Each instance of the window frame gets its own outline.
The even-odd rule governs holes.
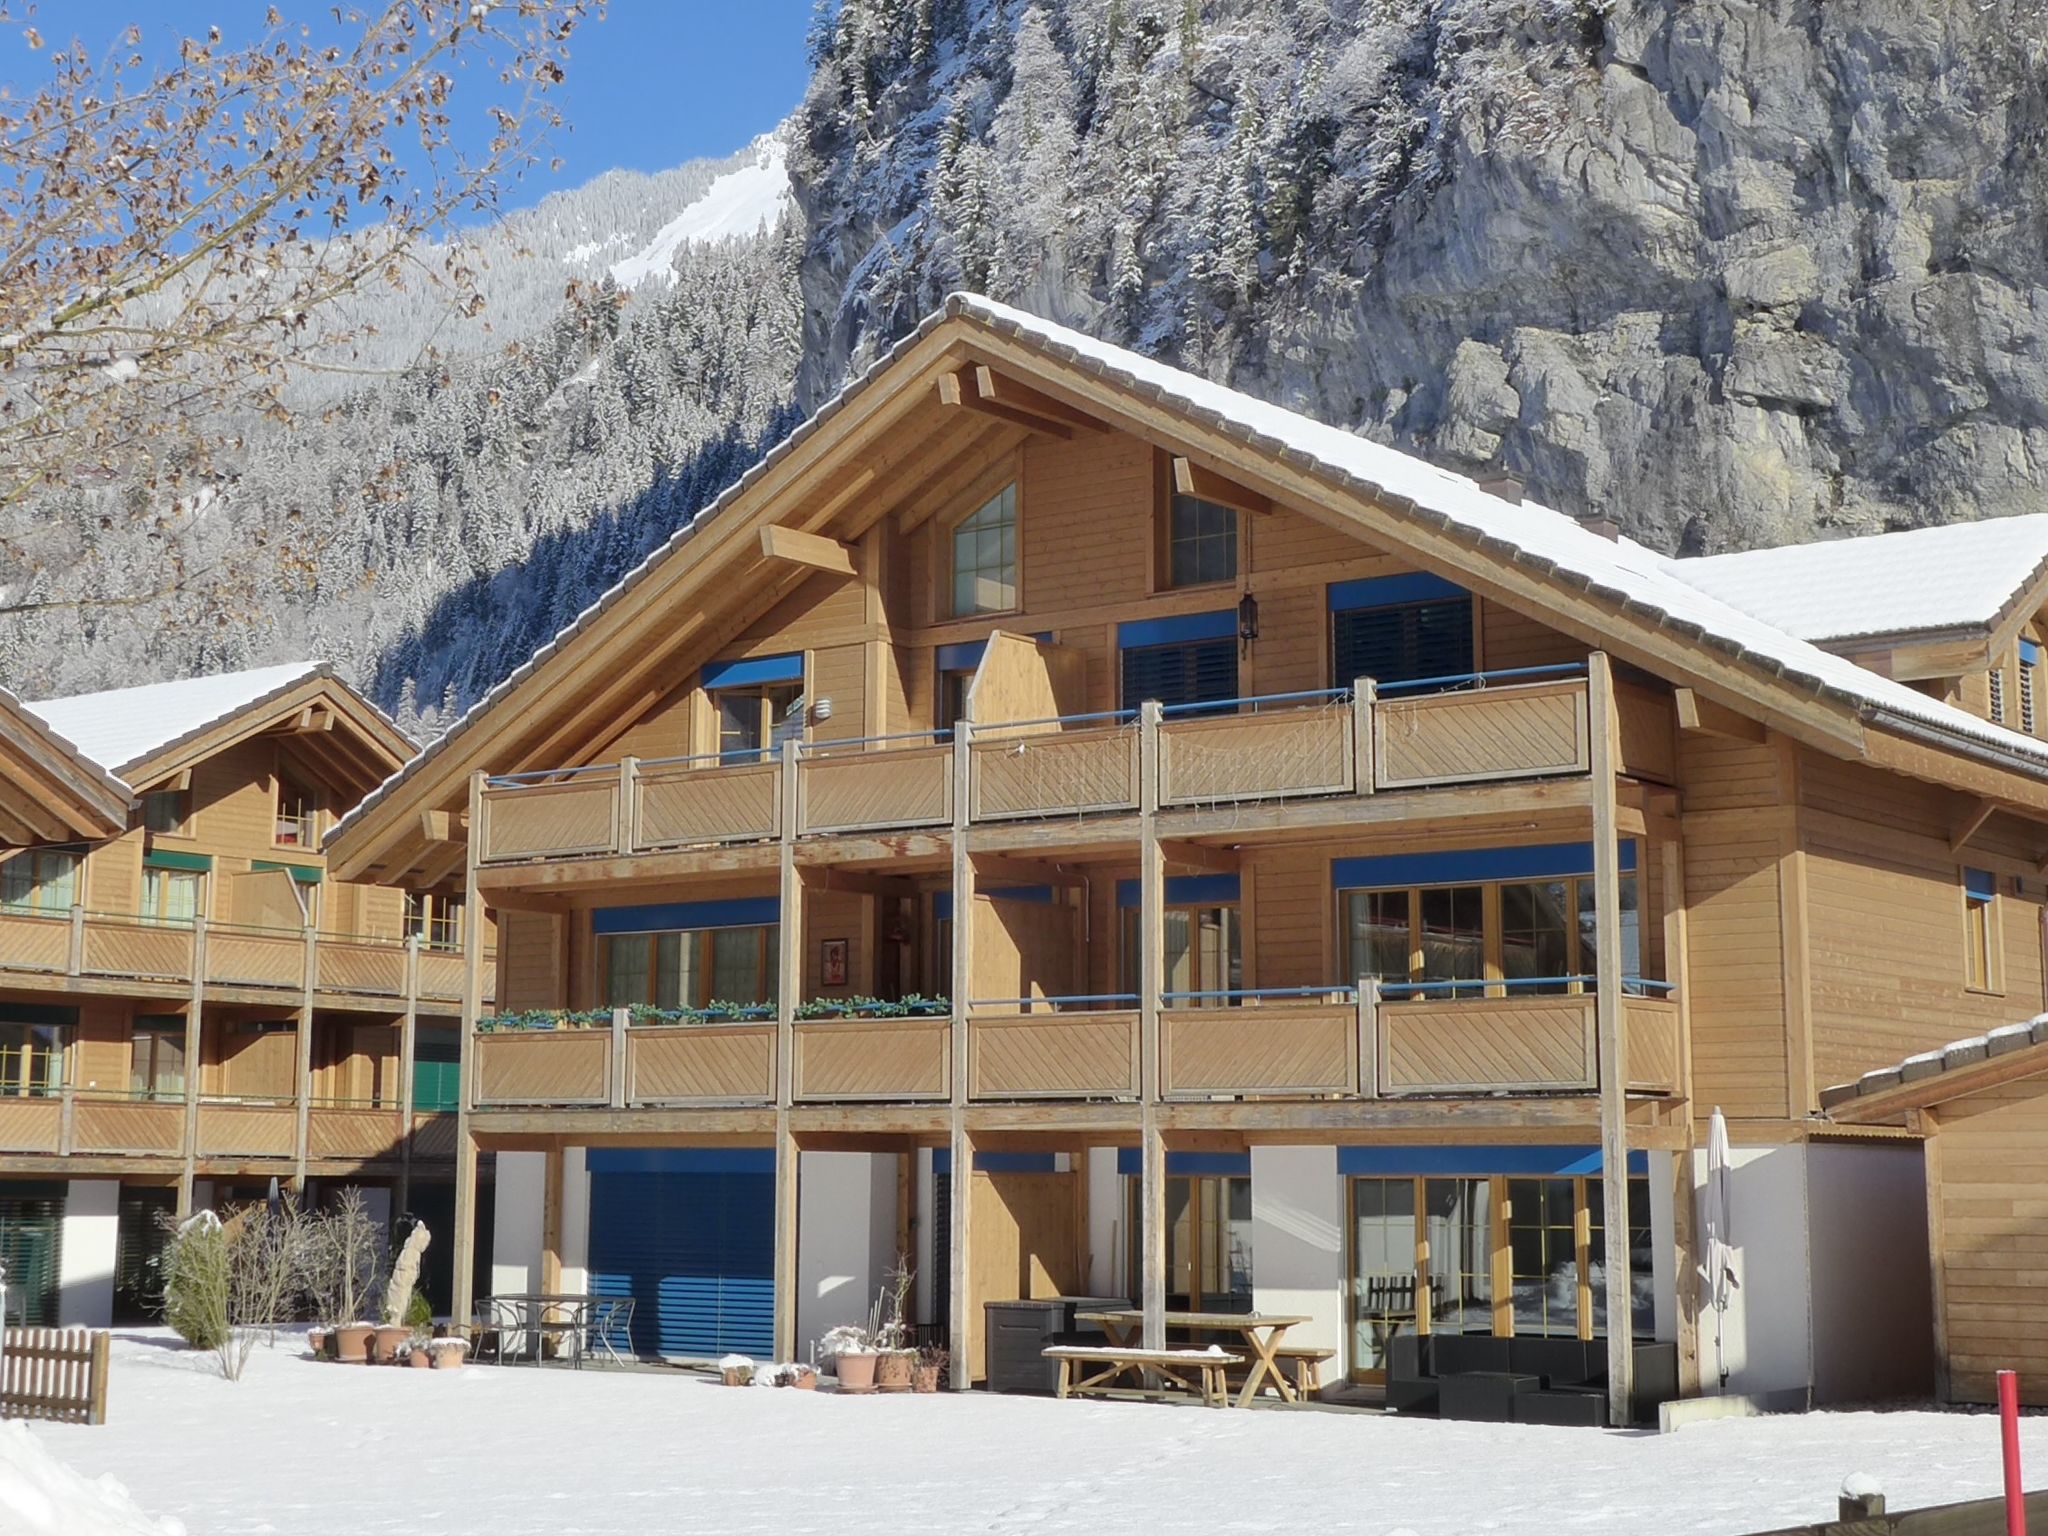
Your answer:
[[[130,1021],[129,1097],[148,1102],[178,1102],[187,1096],[189,1066],[185,1057],[186,1021],[181,1015],[157,1014],[135,1014]],[[165,1042],[169,1042],[176,1053],[179,1070],[175,1089],[157,1086],[162,1075],[159,1053]],[[138,1051],[147,1040],[147,1061],[138,1059]]]
[[[718,1001],[740,1006],[769,1006],[776,1003],[779,980],[779,924],[743,924],[709,928],[648,930],[642,932],[598,935],[596,963],[599,1001],[604,1008],[645,1006],[662,1007],[662,938],[678,936],[678,971],[691,977],[692,996],[683,997],[679,981],[675,1008],[701,1010]],[[756,934],[757,998],[753,1003],[709,995],[713,980],[714,936],[744,932]],[[613,994],[613,955],[615,944],[621,940],[645,940],[649,946],[645,995],[639,1000],[620,1000]],[[690,964],[681,965],[681,945],[690,946]]]
[[[940,528],[941,558],[934,562],[939,590],[936,611],[953,620],[973,620],[1018,613],[1024,610],[1022,526],[1024,519],[1022,476],[1020,466],[1006,462],[1000,480],[985,479],[963,500],[964,504]],[[1008,573],[1011,601],[1007,606],[963,606],[960,600],[959,534],[972,522],[1007,497],[1010,502],[1009,513],[1010,553]]]
[[[323,817],[326,796],[319,789],[280,763],[273,777],[275,788],[274,796],[273,847],[294,849],[308,853],[320,851],[324,829]],[[296,840],[287,840],[285,835],[288,822],[298,828]],[[295,814],[288,811],[290,805],[299,806]]]
[[[710,706],[710,726],[713,736],[712,754],[720,766],[741,766],[772,761],[776,757],[779,743],[790,734],[788,727],[794,722],[796,735],[801,739],[807,720],[805,682],[801,679],[794,681],[740,684],[732,687],[708,687],[703,689]],[[727,747],[726,710],[728,702],[752,702],[757,740],[756,745]]]
[[[408,890],[403,891],[401,931],[404,938],[420,937],[422,950],[439,953],[461,952],[465,947],[464,924],[467,903],[463,898],[431,891]]]
[[[37,1022],[21,1019],[0,1018],[0,1098],[49,1098],[58,1096],[70,1080],[71,1050],[78,1036],[76,1023]],[[37,1073],[37,1062],[44,1063],[45,1071]]]
[[[1359,679],[1355,676],[1339,675],[1345,671],[1338,663],[1343,643],[1341,633],[1347,620],[1359,615],[1402,613],[1464,605],[1466,622],[1465,643],[1469,675],[1483,672],[1486,664],[1483,649],[1483,618],[1478,595],[1467,591],[1455,596],[1444,594],[1395,601],[1332,606],[1333,598],[1326,592],[1325,600],[1327,635],[1324,660],[1330,675],[1329,687],[1349,690]],[[1375,684],[1399,685],[1414,680],[1402,677],[1373,677]]]
[[[1337,952],[1347,969],[1357,970],[1354,938],[1353,901],[1380,895],[1401,895],[1407,904],[1409,970],[1407,976],[1376,978],[1397,988],[1432,983],[1397,1000],[1592,994],[1598,985],[1597,956],[1592,934],[1582,925],[1596,878],[1591,875],[1555,875],[1425,882],[1401,886],[1336,886]],[[1510,976],[1506,968],[1505,892],[1510,888],[1561,884],[1565,888],[1566,942],[1578,952],[1576,966],[1559,986],[1552,978]],[[1424,909],[1428,892],[1447,890],[1477,890],[1480,899],[1481,975],[1473,978],[1428,976],[1424,929]],[[1619,875],[1624,911],[1636,913],[1637,950],[1633,968],[1624,954],[1622,984],[1661,979],[1648,976],[1649,956],[1644,949],[1640,871],[1628,870]],[[1346,985],[1361,979],[1352,975]]]
[[[191,820],[192,815],[191,792],[189,787],[149,790],[142,795],[141,824],[144,830],[154,836],[188,837],[192,835]],[[156,808],[167,803],[174,805],[177,811],[167,825],[160,825],[154,813]]]
[[[206,871],[144,864],[138,902],[138,917],[143,923],[169,927],[191,927],[197,917],[207,912],[208,884]],[[155,893],[173,883],[191,882],[193,890],[193,912],[191,917],[167,916],[160,910],[162,898]]]
[[[1155,591],[1179,592],[1214,586],[1236,585],[1246,566],[1244,515],[1233,507],[1177,491],[1167,484],[1159,536],[1160,559],[1155,576]],[[1219,546],[1227,542],[1230,551],[1228,572],[1218,575],[1194,574],[1183,580],[1177,569],[1177,557],[1184,546],[1193,546],[1199,554],[1203,546]],[[1198,509],[1202,512],[1226,514],[1230,522],[1227,536],[1215,531],[1197,531],[1183,538],[1177,526],[1181,513]]]
[[[1170,1223],[1166,1236],[1167,1295],[1183,1294],[1173,1290],[1175,1235],[1185,1229],[1188,1273],[1187,1310],[1219,1310],[1214,1302],[1246,1296],[1246,1312],[1256,1310],[1256,1251],[1248,1240],[1246,1248],[1247,1293],[1220,1289],[1213,1293],[1203,1286],[1204,1259],[1220,1256],[1219,1272],[1230,1269],[1233,1186],[1242,1185],[1247,1210],[1252,1209],[1251,1175],[1247,1173],[1167,1174],[1168,1193],[1175,1184],[1187,1186],[1183,1223]],[[1135,1277],[1142,1269],[1142,1175],[1124,1173],[1128,1273]],[[1213,1255],[1208,1251],[1213,1240],[1222,1242]]]
[[[1166,902],[1163,909],[1164,914],[1184,913],[1190,921],[1190,943],[1187,950],[1193,984],[1187,991],[1213,993],[1242,991],[1246,954],[1246,940],[1242,898],[1232,901]],[[1141,911],[1138,907],[1121,907],[1118,929],[1119,978],[1122,992],[1135,997],[1142,994]],[[1199,940],[1200,923],[1212,913],[1220,917],[1222,961],[1227,973],[1234,959],[1236,976],[1210,977],[1204,974],[1204,947]],[[1236,1006],[1243,1001],[1241,996],[1184,998],[1166,1006],[1177,1008]]]
[[[2002,954],[2003,910],[1997,873],[1964,865],[1960,870],[1959,881],[1963,915],[1964,950],[1963,961],[1965,991],[1981,995],[2003,995]]]
[[[72,907],[83,905],[83,878],[87,855],[79,849],[68,847],[40,847],[19,850],[0,864],[0,892],[4,892],[10,882],[9,874],[24,868],[29,871],[26,896],[21,898],[0,896],[0,910],[15,916],[68,916]],[[69,884],[70,900],[59,906],[43,900],[44,893],[53,886]],[[59,878],[39,871],[44,860],[69,860],[69,865]]]

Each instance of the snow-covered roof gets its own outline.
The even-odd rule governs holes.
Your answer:
[[[198,677],[27,703],[25,707],[89,758],[115,774],[153,756],[164,749],[306,679],[324,672],[320,663],[302,661],[238,672]]]
[[[2048,774],[2048,744],[1989,722],[1858,666],[1679,578],[1677,562],[1631,540],[1607,538],[1565,515],[1530,501],[1511,503],[1467,478],[1385,445],[976,294],[956,292],[683,526],[466,711],[452,726],[342,818],[329,841],[331,847],[413,774],[455,747],[477,719],[495,707],[891,369],[894,364],[940,325],[963,318],[1204,422],[1224,434],[1475,540],[1483,551],[1653,616],[1667,627],[1901,728],[1931,730],[1953,747],[1974,747],[2011,766]]]
[[[1959,1039],[1941,1047],[1910,1055],[1897,1064],[1867,1072],[1856,1080],[1821,1091],[1822,1107],[1831,1110],[1847,1107],[1857,1100],[1954,1072],[2031,1046],[2048,1044],[2048,1012],[2027,1020],[1998,1027],[1985,1033]],[[1943,1096],[1942,1085],[1936,1084],[1924,1091],[1927,1103],[1939,1102]],[[2043,1060],[2042,1071],[2048,1071],[2048,1060]]]
[[[1674,561],[1667,568],[1682,581],[1800,639],[1818,642],[1930,632],[1985,629],[1996,625],[2015,596],[2038,580],[2048,562],[2048,513],[2008,517]]]

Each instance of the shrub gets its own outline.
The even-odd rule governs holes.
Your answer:
[[[164,1249],[161,1265],[165,1321],[181,1338],[198,1350],[219,1350],[229,1340],[230,1240],[217,1215],[207,1209],[171,1226],[172,1234]]]

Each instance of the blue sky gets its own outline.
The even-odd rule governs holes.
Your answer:
[[[560,102],[571,130],[552,146],[566,164],[554,174],[539,166],[504,198],[507,207],[530,203],[557,187],[578,185],[613,167],[660,171],[694,158],[727,155],[776,125],[798,104],[807,81],[804,42],[813,0],[609,0],[607,19],[578,29]],[[290,21],[324,22],[334,0],[43,0],[37,22],[52,46],[75,36],[99,53],[138,18],[152,41],[199,34],[217,24],[229,46],[261,37],[266,9],[272,3]],[[20,89],[36,83],[36,72],[16,41],[0,42],[0,76]],[[454,101],[459,119],[483,124],[483,93],[471,89],[464,113],[464,80]]]

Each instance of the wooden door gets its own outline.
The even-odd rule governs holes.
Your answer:
[[[976,1382],[986,1378],[985,1302],[1014,1299],[1030,1299],[1078,1293],[1081,1289],[1076,1243],[1078,1173],[993,1173],[976,1171],[972,1183],[969,1254],[969,1351],[971,1376]]]

